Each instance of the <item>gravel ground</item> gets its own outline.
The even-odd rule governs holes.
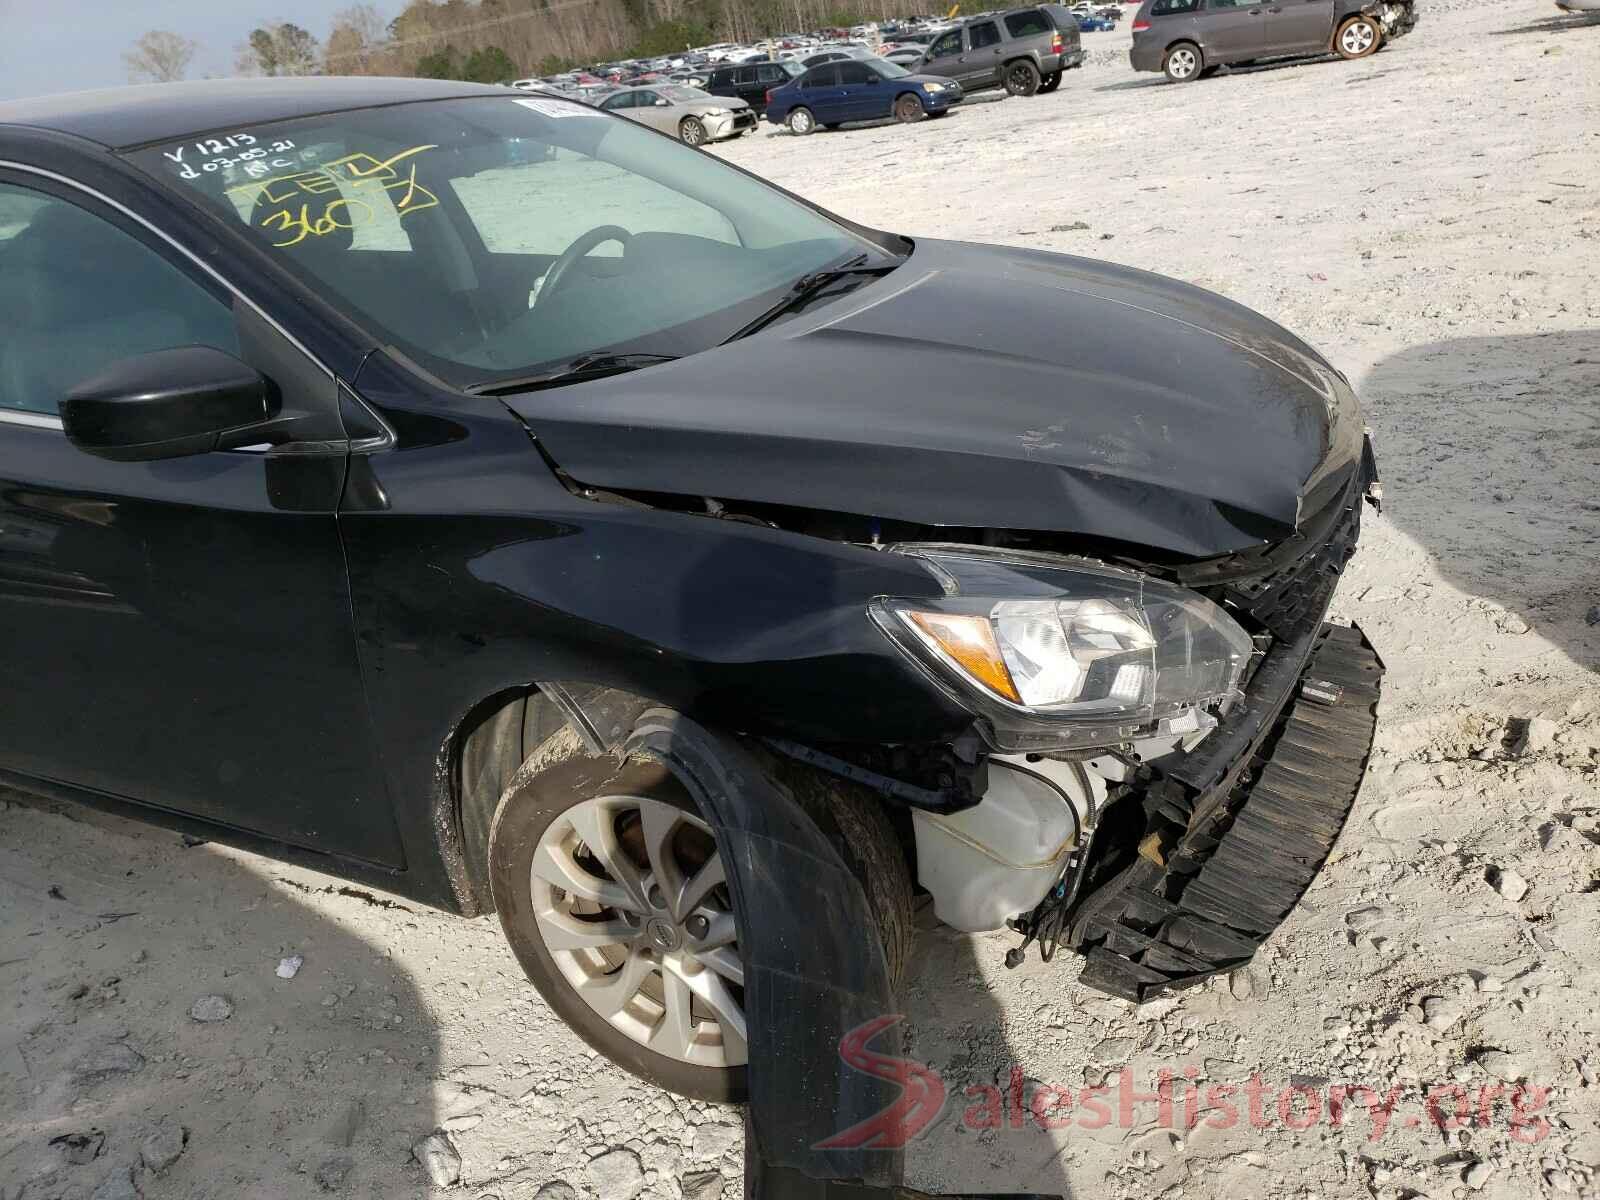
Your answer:
[[[1088,35],[1092,62],[1049,98],[971,102],[945,121],[792,138],[764,130],[716,152],[860,220],[911,234],[1047,247],[1151,268],[1219,290],[1306,335],[1352,377],[1366,401],[1388,495],[1336,603],[1366,629],[1390,667],[1374,766],[1332,863],[1248,972],[1137,1009],[1078,988],[1071,956],[1004,971],[1005,938],[926,933],[906,1000],[917,1056],[941,1073],[952,1099],[910,1156],[921,1186],[1111,1196],[1516,1197],[1600,1194],[1600,775],[1600,579],[1600,27],[1570,27],[1543,1],[1431,5],[1418,30],[1372,60],[1246,70],[1180,89],[1125,69],[1125,32]],[[355,891],[319,875],[114,820],[0,804],[0,1197],[409,1196],[451,1187],[478,1198],[738,1196],[742,1141],[737,1112],[658,1094],[598,1060],[544,1010],[488,920],[463,922]],[[1162,1067],[1180,1079],[1173,1120],[1147,1099],[1097,1121],[1082,1089],[1119,1083],[1124,1066],[1134,1087],[1154,1094]],[[1185,1088],[1246,1087],[1262,1079],[1261,1118],[1223,1128],[1208,1097],[1187,1129]],[[1430,1086],[1460,1086],[1485,1123],[1440,1129],[1423,1098]],[[1072,1095],[1071,1125],[1012,1114],[1013,1069],[1023,1099]],[[1346,1088],[1342,1121],[1331,1119],[1335,1084]]]

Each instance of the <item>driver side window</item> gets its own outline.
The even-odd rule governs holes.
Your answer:
[[[55,416],[59,401],[73,386],[119,359],[185,345],[208,345],[237,356],[239,347],[231,308],[133,235],[73,203],[23,187],[0,183],[0,328],[0,410]]]
[[[937,39],[930,49],[929,58],[937,58],[960,54],[962,46],[962,35],[960,30],[953,30]]]

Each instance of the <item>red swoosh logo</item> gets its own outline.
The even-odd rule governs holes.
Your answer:
[[[877,1017],[844,1034],[839,1043],[840,1058],[853,1069],[900,1086],[902,1094],[881,1112],[816,1144],[813,1149],[889,1149],[902,1147],[922,1132],[940,1113],[946,1100],[946,1087],[937,1072],[923,1063],[870,1050],[867,1044],[902,1019],[901,1013]]]

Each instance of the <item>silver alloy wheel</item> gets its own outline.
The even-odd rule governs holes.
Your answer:
[[[790,127],[794,133],[802,134],[808,133],[813,125],[813,118],[808,111],[801,109],[792,113],[789,119]]]
[[[569,985],[603,1019],[637,1043],[674,1060],[698,1066],[730,1069],[747,1063],[742,961],[722,863],[709,825],[692,814],[662,801],[634,796],[604,796],[585,801],[564,812],[543,832],[531,864],[530,885],[537,928],[547,950]]]
[[[1168,60],[1168,71],[1174,78],[1185,79],[1194,73],[1198,65],[1198,58],[1194,51],[1186,47],[1180,47],[1170,53]]]
[[[1358,20],[1348,25],[1340,35],[1341,48],[1349,55],[1356,56],[1363,54],[1373,45],[1376,35],[1373,26],[1364,20]]]
[[[686,144],[692,147],[697,147],[703,144],[707,139],[707,131],[703,123],[696,117],[687,117],[680,123],[680,138]]]

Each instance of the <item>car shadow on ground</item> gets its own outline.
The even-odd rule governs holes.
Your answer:
[[[1219,68],[1216,75],[1192,82],[1199,85],[1216,84],[1227,79],[1271,75],[1302,68],[1321,67],[1343,62],[1336,54],[1324,54],[1313,57],[1286,59],[1243,65],[1226,65]],[[1158,73],[1144,73],[1139,78],[1093,88],[1097,92],[1113,92],[1164,86],[1170,82]],[[1343,81],[1348,84],[1362,83],[1389,72],[1379,71],[1350,76]],[[1377,61],[1371,57],[1351,62],[1348,66],[1357,67]],[[1392,49],[1386,48],[1384,53],[1393,53]]]
[[[1582,667],[1600,670],[1600,486],[1600,330],[1459,339],[1412,347],[1378,362],[1358,384],[1374,437],[1386,492],[1384,514],[1426,550],[1447,582],[1506,611],[1495,615],[1503,631],[1521,632],[1516,617]],[[1475,414],[1470,424],[1459,420],[1462,410]]]
[[[314,1197],[330,1193],[417,1194],[428,1187],[410,1147],[438,1125],[439,1039],[417,987],[384,953],[302,899],[303,889],[337,891],[339,882],[183,840],[177,834],[82,809],[60,808],[0,788],[0,990],[7,1016],[0,1038],[0,1195],[12,1200],[67,1196]],[[279,978],[280,961],[294,954],[304,959],[293,978]],[[165,1130],[166,1152],[141,1148]],[[145,1160],[175,1155],[157,1174]]]
[[[1561,14],[1526,24],[1505,29],[1489,31],[1492,36],[1506,36],[1511,35],[1561,33],[1590,28],[1600,25],[1600,11],[1586,13]]]

